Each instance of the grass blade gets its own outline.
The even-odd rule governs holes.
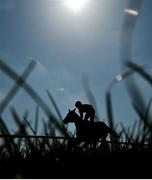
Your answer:
[[[36,132],[35,131],[30,124],[27,119],[28,113],[28,111],[26,111],[23,117],[23,119],[24,121],[31,130],[34,135],[36,135]]]
[[[34,125],[35,128],[34,129],[37,135],[38,126],[39,118],[39,106],[36,107],[35,116],[35,127]]]
[[[91,89],[88,82],[88,78],[86,77],[84,77],[83,80],[84,87],[86,95],[89,101],[94,107],[96,111],[96,115],[95,115],[97,119],[98,121],[99,119],[99,115],[96,101],[95,97],[92,91],[91,90]]]
[[[55,109],[60,120],[62,122],[63,119],[58,107],[53,97],[49,91],[47,89],[47,92],[48,96],[52,103]]]
[[[113,115],[112,102],[111,94],[108,90],[106,93],[106,107],[108,119],[109,125],[113,130],[114,124]]]
[[[36,64],[36,61],[32,60],[27,67],[21,76],[21,77],[16,80],[15,84],[10,90],[6,96],[0,104],[0,116],[1,116],[5,109],[13,98],[18,91],[19,91],[20,87],[22,87],[24,83],[24,81],[19,82],[21,81],[20,80],[21,78],[25,80],[30,74],[34,68]]]

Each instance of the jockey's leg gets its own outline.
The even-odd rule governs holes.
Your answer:
[[[87,113],[86,112],[84,119],[85,121],[89,119],[88,118],[91,116]]]

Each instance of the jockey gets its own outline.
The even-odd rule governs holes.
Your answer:
[[[81,119],[84,120],[90,120],[90,122],[94,122],[95,113],[95,109],[91,106],[93,105],[86,104],[82,104],[80,101],[76,101],[75,105],[78,109]],[[83,113],[85,113],[84,119],[83,118]]]

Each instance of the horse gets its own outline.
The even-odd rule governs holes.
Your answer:
[[[72,110],[69,110],[68,114],[66,116],[63,121],[64,124],[73,123],[75,124],[76,130],[76,136],[78,139],[82,139],[96,141],[102,139],[102,141],[105,141],[109,133],[112,137],[116,138],[118,137],[117,133],[112,129],[105,124],[105,123],[100,121],[96,122],[91,122],[87,120],[82,120],[80,116],[75,112],[76,109]]]

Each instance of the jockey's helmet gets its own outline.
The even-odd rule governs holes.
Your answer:
[[[80,101],[76,101],[75,105],[78,109],[82,104]]]

